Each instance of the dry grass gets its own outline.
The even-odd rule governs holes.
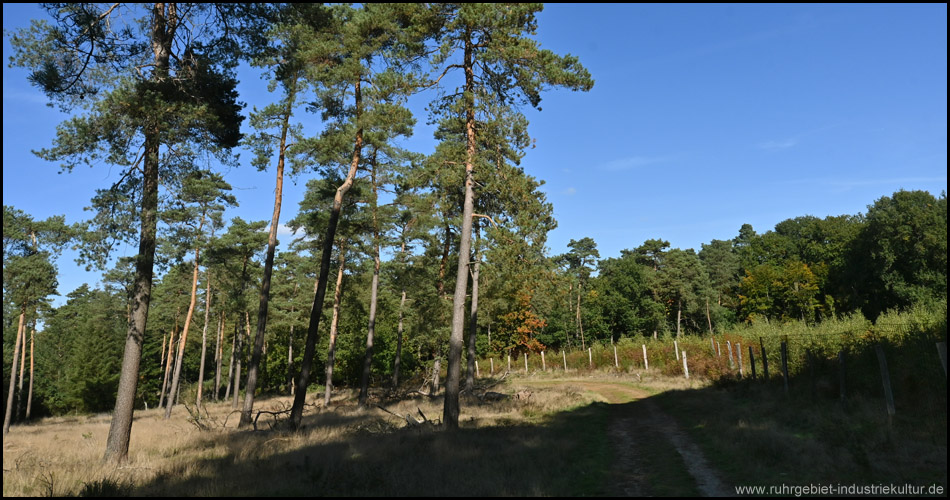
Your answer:
[[[101,463],[110,422],[109,415],[49,418],[31,425],[15,426],[4,440],[3,496],[142,495],[194,496],[314,494],[409,495],[420,493],[463,494],[467,491],[506,495],[556,494],[563,485],[544,485],[544,478],[519,484],[515,478],[504,480],[505,475],[524,471],[524,460],[555,468],[535,456],[560,456],[558,449],[544,450],[553,441],[526,428],[540,424],[543,430],[551,413],[582,406],[593,399],[572,388],[538,391],[535,387],[525,399],[510,397],[492,402],[463,394],[460,433],[436,432],[443,399],[416,394],[394,399],[375,398],[391,414],[378,408],[358,409],[353,392],[342,392],[328,408],[308,407],[302,431],[294,433],[271,428],[275,418],[261,413],[257,431],[236,429],[238,417],[227,403],[209,404],[200,421],[207,429],[200,429],[183,406],[176,406],[171,419],[165,422],[162,409],[136,411],[128,463],[119,467]],[[441,481],[464,463],[486,467],[483,477],[495,477],[491,485]],[[261,401],[257,408],[276,412],[289,407],[291,398],[272,398]],[[490,389],[510,395],[527,394],[525,387],[514,383]],[[417,421],[424,415],[430,422],[409,426],[406,415]]]

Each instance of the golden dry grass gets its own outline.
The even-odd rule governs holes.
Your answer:
[[[386,481],[396,489],[361,490],[361,485],[341,486],[341,492],[377,491],[382,494],[412,491],[411,484],[402,489],[397,483],[422,474],[427,464],[424,458],[456,453],[454,441],[441,438],[435,428],[442,411],[442,398],[411,394],[395,399],[374,398],[391,414],[378,408],[358,409],[352,391],[340,391],[329,408],[308,406],[302,432],[287,432],[275,427],[276,418],[262,413],[257,423],[258,431],[237,429],[238,414],[233,413],[229,403],[208,404],[199,421],[207,428],[202,431],[182,404],[175,407],[171,420],[163,420],[163,409],[135,411],[128,462],[118,467],[101,462],[110,423],[109,415],[46,418],[30,425],[14,426],[4,440],[3,455],[4,471],[3,496],[68,496],[86,494],[221,496],[261,491],[266,478],[281,478],[274,483],[274,494],[292,494],[307,490],[309,483],[327,483],[340,476],[342,464],[330,460],[354,462],[382,447],[381,456],[408,457],[418,461],[415,471],[392,472]],[[461,423],[462,430],[504,428],[538,422],[551,413],[589,403],[594,398],[572,388],[547,390],[529,389],[516,381],[489,389],[510,395],[529,390],[532,394],[522,401],[514,397],[488,402],[463,393]],[[290,407],[291,397],[260,399],[256,410],[279,411]],[[415,421],[429,419],[428,423],[409,425],[406,414]],[[529,492],[516,488],[509,494],[524,494]],[[323,399],[314,393],[308,400]],[[262,474],[247,474],[252,469]]]

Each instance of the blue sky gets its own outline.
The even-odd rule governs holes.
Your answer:
[[[666,239],[675,247],[698,249],[713,239],[732,239],[745,222],[761,233],[788,218],[862,213],[877,199],[901,189],[929,191],[936,196],[947,188],[947,4],[891,5],[710,5],[548,4],[538,18],[538,39],[544,48],[577,56],[597,82],[589,93],[554,90],[543,95],[542,110],[525,109],[536,144],[521,162],[528,173],[542,180],[559,225],[547,241],[552,254],[564,253],[568,240],[593,237],[602,257],[614,257],[652,237]],[[25,71],[3,67],[3,201],[38,218],[64,213],[71,224],[89,215],[82,211],[97,189],[116,180],[118,169],[103,165],[58,175],[59,167],[36,158],[29,151],[49,146],[64,115],[46,105],[45,97],[27,83]],[[257,173],[243,153],[242,168],[225,173],[242,205],[228,214],[252,220],[269,219],[273,201],[274,172]],[[59,260],[61,295],[86,282],[96,284],[99,273],[82,273],[68,252]],[[25,26],[44,11],[31,4],[3,4],[4,32]],[[425,154],[435,145],[422,108],[427,96],[416,100],[419,124],[405,146]],[[269,101],[263,81],[253,71],[240,74],[242,101],[261,106]],[[287,221],[296,212],[307,177],[288,183],[281,220]],[[11,51],[4,36],[4,61]]]

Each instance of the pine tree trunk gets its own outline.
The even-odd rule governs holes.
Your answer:
[[[476,239],[476,247],[474,263],[472,270],[472,292],[471,307],[469,321],[469,331],[465,388],[470,393],[474,390],[477,324],[477,320],[479,285],[479,273],[481,253],[479,248],[477,248],[479,232],[479,228],[477,222],[473,222]]]
[[[681,335],[681,313],[682,311],[681,300],[682,299],[678,300],[677,317],[677,324],[676,335],[678,339]]]
[[[578,284],[577,305],[575,309],[576,317],[576,323],[579,330],[580,337],[582,342],[582,350],[586,348],[586,344],[583,329],[581,313],[581,298],[582,294],[581,286],[582,285]]]
[[[33,390],[34,370],[34,348],[35,326],[35,320],[32,330],[31,328],[30,343],[30,369],[29,384],[25,416],[25,420],[29,421],[31,416],[31,411]]]
[[[237,325],[235,325],[235,331],[232,340],[231,350],[229,362],[226,388],[225,390],[224,401],[230,400],[230,396],[233,385],[233,376],[235,361],[237,357],[235,355],[235,350],[239,333]]]
[[[325,369],[326,381],[325,385],[324,406],[329,407],[332,394],[332,379],[335,362],[335,348],[342,292],[342,283],[345,267],[345,254],[346,240],[341,238],[340,245],[339,263],[338,270],[330,329],[329,338],[328,355]]]
[[[369,315],[366,344],[358,403],[359,407],[365,407],[367,402],[369,380],[371,375],[376,318],[380,263],[379,224],[377,210],[378,194],[376,176],[376,149],[374,149],[371,161],[372,169],[371,174],[372,192],[373,190],[372,203],[373,240],[374,250],[374,270],[371,285]]]
[[[165,357],[165,365],[163,375],[163,383],[160,395],[159,407],[163,409],[168,391],[168,384],[171,371],[171,364],[173,361],[173,355],[175,343],[175,336],[177,331],[179,314],[180,314],[180,306],[176,311],[174,326],[169,339],[167,354]]]
[[[16,378],[16,360],[19,355],[19,351],[22,337],[24,332],[24,324],[25,308],[21,308],[21,313],[19,317],[17,332],[11,366],[11,373],[3,427],[3,435],[5,436],[9,433],[12,417]]]
[[[215,401],[218,401],[220,397],[220,387],[222,367],[223,357],[223,349],[225,324],[225,311],[222,310],[219,319],[216,337],[215,352],[215,367],[214,390],[213,397]]]
[[[15,409],[14,420],[18,421],[22,421],[23,417],[23,389],[25,376],[26,344],[26,326],[24,326],[24,332],[21,337],[20,354],[20,364],[18,376],[16,407]],[[35,319],[36,311],[34,308],[33,314]],[[36,323],[34,318],[31,323]]]
[[[275,200],[268,240],[268,244],[260,295],[257,325],[251,358],[248,368],[248,377],[244,404],[240,418],[239,427],[243,427],[251,424],[251,414],[253,407],[267,319],[272,272],[277,240],[277,233],[281,208],[283,178],[287,136],[289,128],[289,121],[292,111],[296,78],[294,78],[291,91],[283,118],[279,148],[279,153],[276,176]]]
[[[476,148],[475,125],[474,66],[473,56],[474,48],[471,32],[466,31],[463,66],[465,73],[465,101],[466,113],[465,126],[466,134],[465,189],[457,275],[453,304],[452,327],[449,341],[448,368],[445,384],[445,392],[443,416],[443,423],[447,430],[457,430],[460,411],[459,400],[459,383],[461,367],[462,340],[465,324],[465,297],[468,286],[468,262],[471,257],[470,253],[474,196],[473,188],[474,178],[474,167]]]
[[[141,230],[132,297],[132,320],[129,324],[115,406],[104,455],[104,461],[115,463],[123,462],[127,459],[138,378],[150,299],[156,241],[159,178],[158,171],[160,140],[160,124],[152,122],[144,126],[144,148],[140,219]],[[151,43],[154,59],[152,82],[162,82],[168,78],[171,46],[178,23],[176,4],[169,4],[166,12],[163,4],[156,4],[151,23]]]
[[[176,394],[176,398],[167,401],[164,419],[168,420],[171,416],[172,407],[177,403],[177,397],[180,392],[180,379],[183,362],[185,348],[186,348],[189,329],[196,305],[199,270],[199,251],[196,247],[195,252],[195,262],[193,268],[193,280],[191,288],[190,302],[179,343],[178,353],[172,378],[171,393]],[[202,216],[202,221],[199,225],[199,233],[204,219]]]
[[[210,269],[207,269],[206,276],[208,281],[206,291],[205,314],[202,335],[202,342],[197,389],[196,400],[196,410],[200,410],[202,399],[207,343],[207,329],[210,317],[211,299],[211,276]]]
[[[291,320],[288,344],[287,373],[287,389],[290,395],[294,395],[293,372],[293,350],[294,328],[294,317],[295,309],[292,304],[291,311]],[[297,291],[298,287],[297,283],[295,283],[293,297],[296,298]]]
[[[290,417],[291,425],[294,429],[299,429],[302,419],[307,387],[309,386],[312,363],[315,351],[319,323],[322,312],[326,286],[326,279],[329,273],[330,260],[334,238],[345,194],[351,187],[359,164],[363,143],[363,128],[357,128],[353,156],[347,176],[342,185],[337,188],[329,219],[322,252],[320,272],[317,285],[317,289],[311,313],[301,370],[299,375]],[[356,116],[356,123],[359,123],[362,112],[362,102],[359,77],[354,85]]]
[[[398,389],[401,360],[402,343],[404,327],[403,326],[403,321],[404,309],[406,298],[406,291],[404,287],[402,290],[399,311],[399,317],[397,331],[396,349],[395,353],[393,375],[392,384],[394,390]]]

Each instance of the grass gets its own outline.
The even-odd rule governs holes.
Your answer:
[[[690,435],[728,485],[901,484],[947,486],[946,377],[931,360],[934,339],[946,338],[946,321],[923,317],[901,327],[878,331],[855,318],[825,325],[822,333],[776,329],[740,331],[717,337],[725,354],[725,341],[756,346],[761,335],[769,349],[771,381],[740,379],[725,357],[714,354],[708,337],[683,337],[677,347],[689,353],[690,379],[684,377],[670,340],[622,340],[617,343],[619,366],[615,366],[613,346],[595,344],[589,352],[567,353],[568,371],[559,352],[542,365],[539,356],[529,356],[529,374],[523,374],[524,360],[512,360],[512,374],[490,389],[510,396],[492,401],[463,394],[459,431],[446,434],[430,424],[409,426],[406,415],[437,421],[442,411],[442,398],[409,393],[397,398],[374,397],[391,414],[376,408],[359,410],[352,391],[340,390],[330,407],[308,406],[302,431],[291,433],[272,427],[273,417],[263,413],[256,431],[236,429],[237,419],[228,403],[210,404],[197,426],[181,405],[166,422],[161,409],[136,411],[128,462],[119,468],[101,463],[110,421],[109,415],[57,417],[14,427],[3,442],[3,496],[469,496],[612,496],[626,494],[614,484],[634,473],[640,495],[693,496],[699,493],[677,451],[658,433],[650,432],[654,405]],[[884,342],[896,395],[897,414],[891,422],[886,415],[873,345]],[[794,339],[788,395],[778,369],[777,344],[787,332]],[[838,397],[836,351],[848,347],[848,397],[843,404]],[[617,423],[624,426],[637,453],[625,457],[615,443]],[[289,407],[290,398],[258,399],[258,409],[278,411]],[[641,345],[647,345],[650,367],[644,368]],[[322,390],[307,399],[322,402]],[[504,371],[496,358],[495,378]],[[585,389],[597,384],[597,394]]]
[[[118,468],[100,463],[110,420],[106,415],[46,419],[36,424],[14,427],[4,441],[4,496],[128,495],[132,496],[335,495],[398,496],[504,496],[601,495],[609,445],[603,437],[606,414],[604,404],[594,404],[590,396],[569,387],[532,392],[525,402],[510,398],[490,403],[464,397],[460,431],[443,433],[431,425],[408,427],[405,420],[377,409],[358,410],[353,393],[337,398],[331,408],[308,413],[303,431],[292,433],[275,430],[237,431],[235,414],[221,427],[230,412],[229,403],[210,405],[204,422],[213,429],[202,431],[189,422],[185,409],[178,406],[169,422],[162,419],[162,410],[136,411],[128,463]],[[419,397],[380,401],[391,413],[436,419],[441,414],[442,398]],[[262,408],[283,408],[289,400],[278,398],[263,401]],[[526,390],[515,383],[498,390],[511,394]],[[576,439],[578,435],[596,439]]]

